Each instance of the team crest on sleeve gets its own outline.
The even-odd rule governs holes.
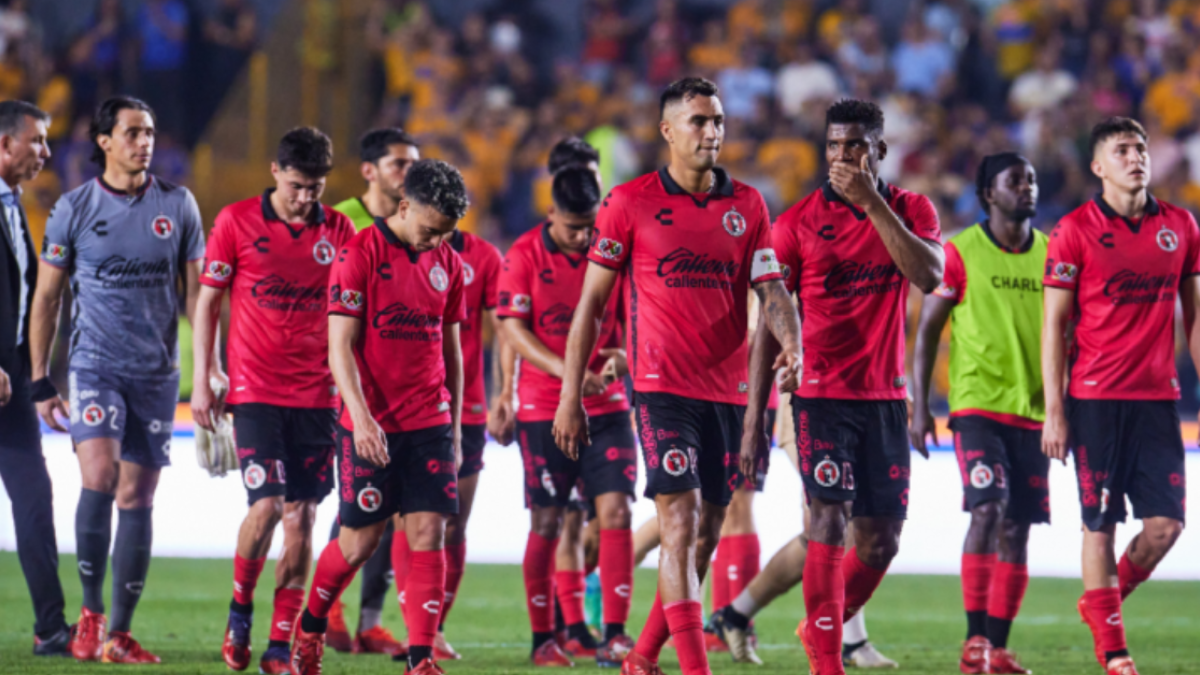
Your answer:
[[[336,252],[335,247],[322,236],[322,239],[314,245],[313,254],[315,261],[322,265],[328,265],[332,263]]]
[[[976,489],[985,489],[989,487],[993,484],[995,477],[994,473],[989,467],[982,463],[978,463],[971,471],[969,476],[972,487]]]
[[[264,467],[256,463],[252,463],[247,466],[243,476],[245,485],[248,489],[253,490],[260,488],[267,482],[267,474]]]
[[[517,294],[512,296],[511,305],[512,311],[523,313],[527,313],[531,311],[531,298],[529,295]]]
[[[827,457],[817,464],[814,470],[814,478],[818,484],[824,487],[831,487],[838,483],[840,479],[840,470],[837,464]]]
[[[86,425],[92,427],[100,425],[105,420],[105,414],[103,408],[94,401],[82,410],[81,418]]]
[[[208,275],[215,280],[220,281],[226,281],[231,275],[233,270],[229,264],[222,261],[214,260],[209,262],[208,269]]]
[[[448,274],[443,267],[439,263],[435,263],[429,273],[429,281],[434,289],[440,292],[444,291],[448,288],[449,282]]]
[[[372,513],[378,510],[382,506],[383,496],[380,490],[369,485],[357,494],[357,504],[361,510],[368,513]]]
[[[1175,232],[1169,229],[1164,225],[1156,235],[1156,242],[1161,249],[1168,252],[1174,252],[1178,247],[1178,238]]]
[[[943,298],[952,299],[956,297],[956,289],[952,287],[948,286],[944,283],[942,283],[934,290],[933,294]]]
[[[724,215],[722,219],[722,223],[724,228],[727,233],[734,237],[740,237],[746,232],[746,223],[744,217],[737,211],[735,207],[731,207]]]
[[[165,215],[159,214],[152,223],[152,230],[155,236],[164,240],[170,238],[174,231],[175,225],[171,218]]]
[[[475,272],[472,266],[465,261],[462,262],[463,268],[463,279],[464,285],[470,285],[473,283],[475,276]]]
[[[341,304],[347,308],[353,310],[359,310],[362,306],[362,293],[355,290],[343,290],[340,297]]]
[[[47,241],[44,248],[44,256],[46,260],[53,262],[64,261],[68,254],[68,248],[62,244],[51,243]]]
[[[774,274],[779,274],[781,271],[780,266],[775,253],[773,249],[768,248],[754,251],[751,269],[751,279],[759,279],[764,276]]]
[[[619,259],[623,252],[623,245],[619,242],[606,238],[601,238],[596,246],[596,250],[601,257],[610,260],[615,260]]]
[[[1069,283],[1074,281],[1077,274],[1077,266],[1066,262],[1059,262],[1054,266],[1052,275],[1055,280]]]

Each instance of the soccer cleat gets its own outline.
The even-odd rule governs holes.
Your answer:
[[[710,625],[713,635],[717,636],[723,644],[727,647],[734,663],[752,663],[756,665],[764,664],[749,639],[749,631],[740,629],[726,620],[725,610],[715,612],[710,621]]]
[[[986,672],[992,675],[1030,675],[1032,671],[1024,668],[1017,660],[1015,656],[1005,648],[992,647],[988,654],[988,669]]]
[[[844,655],[843,662],[846,667],[867,668],[898,668],[899,664],[881,654],[870,642],[866,642],[851,652]]]
[[[962,673],[967,674],[986,674],[988,670],[988,656],[991,646],[987,638],[981,635],[977,635],[968,639],[964,644],[959,666]]]
[[[251,637],[252,615],[230,610],[222,648],[222,656],[225,663],[232,671],[243,671],[248,667],[251,660]]]
[[[404,644],[397,640],[389,630],[381,625],[377,625],[365,631],[361,631],[355,636],[350,651],[355,654],[385,654],[394,656],[402,653],[407,657],[407,649]],[[327,634],[327,644],[329,644],[329,637],[332,631]],[[332,621],[329,625],[332,629]]]
[[[631,650],[622,663],[621,670],[621,675],[664,675],[657,662],[650,661],[649,659],[635,651]]]
[[[139,643],[127,632],[119,632],[115,631],[110,633],[108,640],[103,644],[102,663],[131,664],[156,664],[161,663],[161,659],[155,655],[143,649]]]
[[[330,648],[341,653],[353,652],[356,643],[348,631],[344,616],[344,603],[339,600],[332,605],[328,617],[328,625],[324,640]]]
[[[435,636],[433,646],[433,657],[435,661],[450,660],[461,660],[463,657],[448,642],[445,637],[444,633],[439,631]]]
[[[1082,596],[1078,602],[1077,608],[1083,623],[1088,626],[1093,638],[1094,650],[1095,655],[1098,662],[1102,667],[1107,667],[1107,663],[1105,658],[1105,654],[1101,647],[1098,639],[1099,631],[1096,626],[1092,624],[1086,596]]]
[[[581,640],[574,638],[570,638],[561,648],[568,656],[574,659],[591,659],[595,658],[597,652],[597,648],[586,644]]]
[[[559,646],[555,640],[548,640],[541,645],[532,652],[531,659],[534,666],[543,667],[572,667],[575,665]]]
[[[405,675],[444,675],[444,671],[436,664],[433,658],[425,658],[414,668],[406,668]]]
[[[630,637],[622,634],[614,637],[600,645],[596,652],[596,661],[598,666],[604,668],[619,668],[625,659],[632,651],[634,643]]]
[[[1138,675],[1137,671],[1132,658],[1128,656],[1115,658],[1106,665],[1106,675]]]
[[[291,675],[321,675],[323,654],[325,645],[325,633],[309,633],[298,627],[294,633],[294,638],[290,658]]]
[[[93,613],[85,607],[81,611],[80,618],[71,641],[71,654],[77,661],[101,661],[107,622],[105,616],[101,613]]]
[[[809,675],[819,675],[817,671],[817,660],[815,652],[809,642],[806,629],[807,623],[807,619],[802,619],[799,623],[796,630],[796,635],[800,640],[809,663]]]
[[[289,649],[285,646],[277,646],[275,647],[269,647],[263,654],[260,660],[259,669],[260,674],[265,675],[290,675],[291,670]]]
[[[35,635],[33,653],[36,656],[60,656],[64,657],[71,656],[70,648],[73,635],[73,627],[68,627],[62,629],[57,633],[43,640],[39,638]]]
[[[707,652],[712,652],[717,653],[729,651],[729,648],[722,641],[719,636],[712,632],[705,630],[703,634],[704,636],[705,647]]]

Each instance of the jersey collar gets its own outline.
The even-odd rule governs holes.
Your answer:
[[[668,167],[659,168],[658,175],[662,186],[668,195],[675,196],[687,196],[691,198],[698,208],[706,207],[712,196],[717,195],[725,197],[732,197],[734,193],[733,183],[725,170],[719,167],[713,167],[714,181],[713,191],[703,196],[699,197],[685,190],[669,175]]]
[[[421,252],[416,251],[396,236],[387,225],[385,219],[377,217],[374,220],[374,225],[381,233],[387,244],[400,247],[404,249],[411,263],[417,263]]]
[[[1035,238],[1034,229],[1032,226],[1027,239],[1019,248],[1011,248],[1004,245],[996,239],[990,227],[990,220],[986,219],[978,224],[984,232],[991,243],[1001,250],[1007,253],[1020,254],[1028,252],[1032,249]]]
[[[825,200],[829,203],[840,203],[847,207],[852,213],[856,219],[861,221],[866,219],[866,213],[854,205],[843,199],[841,195],[836,192],[830,181],[826,180],[822,185],[820,189]],[[884,197],[885,201],[890,202],[893,196],[893,188],[881,178],[877,178],[877,191]]]
[[[566,252],[562,251],[553,239],[549,231],[551,225],[550,221],[546,221],[542,224],[541,239],[547,251],[552,254],[561,254],[572,266],[577,268],[586,258],[586,255],[580,256],[576,259]]]
[[[456,229],[452,234],[448,241],[448,242],[452,249],[461,254],[465,247],[465,237],[461,230]]]
[[[1144,216],[1140,222],[1136,222],[1117,213],[1103,198],[1102,193],[1097,193],[1093,200],[1101,212],[1106,218],[1111,219],[1120,218],[1133,234],[1138,234],[1142,225],[1145,221],[1146,217],[1159,215],[1161,211],[1158,201],[1154,198],[1152,194],[1147,193],[1147,201]]]
[[[270,198],[277,188],[269,188],[262,194],[262,213],[265,220],[283,222],[291,230],[291,224],[284,222],[279,216],[273,207]],[[307,225],[323,225],[326,221],[326,217],[323,205],[318,203],[314,215],[309,218]],[[292,236],[297,236],[294,230]]]
[[[118,189],[108,184],[104,181],[102,176],[97,176],[95,179],[102,189],[111,194],[122,197],[131,202],[144,196],[153,182],[154,178],[152,174],[147,173],[146,180],[143,184],[140,189],[134,192]]]

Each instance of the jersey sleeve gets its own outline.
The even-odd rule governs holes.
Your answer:
[[[464,273],[462,259],[455,253],[448,259],[450,282],[447,292],[447,301],[443,313],[443,323],[447,325],[466,321],[466,308],[464,288]]]
[[[329,283],[329,314],[338,314],[363,319],[366,313],[367,284],[369,277],[370,264],[365,250],[360,246],[349,246],[341,249],[330,270]]]
[[[964,263],[960,253],[953,242],[948,242],[945,247],[945,267],[942,282],[931,294],[956,303],[960,303],[965,295],[966,287],[966,276]]]
[[[938,243],[942,242],[939,217],[935,208],[929,198],[923,195],[915,194],[910,194],[906,212],[906,223],[911,231],[919,238]]]
[[[532,311],[531,282],[531,268],[523,252],[519,250],[510,250],[504,261],[499,275],[498,290],[498,317],[530,318]]]
[[[185,199],[179,214],[182,238],[181,244],[188,262],[203,259],[206,254],[202,218],[195,197],[190,191],[185,190]]]
[[[772,240],[772,246],[776,256],[784,284],[789,293],[796,292],[799,282],[801,261],[800,244],[795,232],[795,228],[790,219],[786,214],[778,219],[771,230]]]
[[[1069,221],[1062,220],[1050,234],[1043,283],[1046,286],[1071,290],[1076,289],[1083,261],[1083,252],[1075,232]]]
[[[484,284],[482,296],[484,310],[496,309],[498,305],[498,291],[501,262],[499,251],[492,244],[485,243],[485,253],[483,270],[481,279]]]
[[[1200,227],[1198,227],[1195,219],[1190,212],[1185,212],[1187,220],[1188,245],[1185,255],[1184,265],[1182,275],[1186,277],[1200,274]]]
[[[756,195],[758,203],[757,213],[751,216],[754,222],[750,224],[753,237],[751,249],[752,253],[750,264],[750,283],[754,284],[776,280],[781,280],[783,277],[777,255],[773,247],[769,214],[765,202],[760,195]]]
[[[592,262],[614,270],[623,269],[627,263],[630,255],[632,238],[632,222],[628,215],[627,198],[617,190],[612,190],[602,203],[596,219],[597,240],[589,252],[588,259]]]
[[[200,283],[215,288],[224,289],[229,287],[237,270],[237,257],[236,224],[225,208],[218,215],[206,247],[205,263],[200,278]]]
[[[74,210],[65,194],[57,201],[48,218],[46,226],[42,249],[41,260],[53,266],[66,269],[70,267],[74,256],[73,235]]]

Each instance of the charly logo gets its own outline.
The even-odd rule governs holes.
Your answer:
[[[735,207],[731,207],[731,209],[724,214],[722,218],[722,224],[726,232],[733,237],[740,237],[746,232],[746,223],[744,217],[737,211]]]
[[[160,215],[152,221],[152,230],[156,237],[164,240],[170,238],[175,228],[174,222],[167,215]]]
[[[470,285],[473,283],[475,276],[475,272],[472,266],[464,260],[463,263],[463,279],[464,285]]]
[[[335,256],[336,250],[334,246],[323,237],[321,240],[314,245],[313,252],[314,259],[321,265],[328,265],[332,263]]]
[[[1156,242],[1161,249],[1168,252],[1174,252],[1178,247],[1179,242],[1176,233],[1169,229],[1164,225],[1156,235]]]
[[[233,270],[229,264],[222,261],[214,260],[209,262],[208,269],[209,276],[215,280],[220,281],[226,281],[231,275]]]
[[[448,275],[444,268],[439,263],[435,263],[429,273],[429,279],[432,287],[439,292],[445,291],[448,287],[449,283]]]

